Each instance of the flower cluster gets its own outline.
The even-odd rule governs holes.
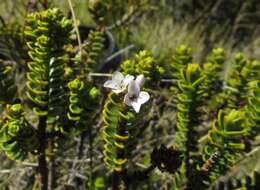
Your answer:
[[[140,111],[141,105],[145,103],[150,99],[150,95],[147,92],[141,91],[141,87],[143,86],[144,82],[144,75],[141,75],[137,76],[135,80],[133,76],[129,75],[124,76],[123,74],[119,72],[115,72],[112,77],[112,80],[109,80],[104,83],[104,87],[112,89],[113,92],[117,94],[124,92],[125,92],[127,88],[127,92],[124,97],[124,103],[129,106],[133,107],[133,108],[137,113]]]

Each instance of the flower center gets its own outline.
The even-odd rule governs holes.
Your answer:
[[[128,98],[132,101],[137,101],[138,97],[138,95],[136,94],[134,94]]]

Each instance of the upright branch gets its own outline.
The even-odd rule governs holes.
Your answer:
[[[172,71],[172,75],[174,79],[179,79],[180,75],[181,68],[182,69],[184,69],[187,65],[187,64],[191,63],[193,59],[192,54],[192,49],[186,46],[186,45],[182,45],[178,47],[177,47],[172,57],[172,62],[170,66],[171,66]]]
[[[12,103],[15,96],[17,92],[17,87],[15,83],[15,78],[13,72],[13,67],[10,65],[5,64],[3,60],[0,59],[0,104],[3,104]]]
[[[51,132],[58,129],[53,126],[58,126],[62,121],[64,115],[65,115],[63,107],[66,99],[64,76],[65,51],[64,46],[69,43],[69,38],[72,27],[71,21],[67,20],[59,9],[50,9],[40,12],[30,14],[27,18],[27,22],[25,30],[26,38],[27,40],[28,54],[32,60],[27,64],[29,70],[26,76],[27,80],[26,84],[27,90],[26,94],[32,105],[34,113],[39,116],[38,137],[41,143],[38,150],[39,156],[39,170],[41,178],[41,189],[46,190],[48,182],[47,172],[48,172],[45,155],[45,151],[47,144],[46,131]]]
[[[6,108],[6,114],[4,118],[0,120],[0,147],[10,159],[17,161],[23,161],[28,155],[28,153],[33,152],[39,147],[39,142],[37,138],[37,134],[35,129],[28,122],[25,117],[25,113],[22,108],[21,104],[16,104],[10,105],[8,104]]]
[[[38,149],[38,171],[40,175],[39,177],[40,183],[40,189],[43,190],[47,190],[48,188],[48,168],[46,159],[46,155],[45,151],[47,146],[46,129],[46,116],[43,116],[39,118],[38,132],[38,136],[39,142],[41,142]]]
[[[205,93],[204,97],[207,102],[206,102],[209,107],[209,111],[213,110],[211,109],[216,109],[221,106],[222,102],[223,103],[222,99],[220,95],[222,93],[223,89],[223,77],[224,79],[223,72],[223,67],[226,60],[225,59],[225,54],[224,49],[220,48],[216,48],[214,49],[213,49],[209,56],[208,55],[207,61],[203,66],[203,73],[206,77],[202,88],[204,88]]]
[[[150,103],[143,107],[141,106],[149,100],[150,96],[147,92],[141,90],[141,88],[150,89],[156,88],[158,83],[154,82],[162,77],[164,70],[161,66],[157,64],[152,55],[149,51],[142,51],[136,54],[134,59],[125,61],[121,66],[125,76],[121,73],[117,72],[112,76],[112,80],[108,80],[104,85],[104,87],[112,89],[112,91],[108,96],[102,112],[103,119],[102,136],[105,142],[104,151],[104,160],[109,169],[114,173],[113,177],[113,181],[116,182],[113,187],[115,190],[120,182],[120,179],[124,180],[125,187],[129,187],[131,184],[130,175],[127,171],[129,161],[132,157],[132,152],[137,144],[137,136],[140,135],[142,124],[145,120],[145,116],[148,112],[150,107]],[[149,170],[140,175],[148,176],[148,174],[156,167],[152,164]],[[133,75],[138,75],[134,81]]]
[[[205,189],[211,185],[218,177],[226,173],[231,166],[238,160],[239,156],[244,149],[245,145],[242,137],[248,135],[249,128],[246,124],[245,120],[245,112],[232,109],[227,115],[223,110],[220,110],[218,114],[218,118],[214,120],[211,130],[209,130],[208,135],[208,143],[204,146],[203,159],[203,164],[198,167],[198,172],[194,172],[194,177],[190,184],[195,188],[201,189]]]
[[[250,137],[251,142],[253,139],[252,137],[259,135],[260,129],[260,80],[257,80],[253,81],[248,84],[249,92],[248,99],[247,97],[248,102],[247,106],[245,108],[247,119],[247,124],[249,128],[250,132]]]
[[[223,84],[222,85],[223,78],[222,74],[223,76],[222,70],[223,72],[223,66],[225,62],[225,53],[223,49],[221,48],[217,48],[213,49],[211,54],[208,56],[207,61],[204,65],[203,63],[203,74],[206,75],[206,78],[204,82],[205,93],[205,97],[208,98],[213,97],[211,96],[216,96],[216,94],[221,92]]]
[[[204,90],[201,89],[201,87],[205,78],[202,74],[199,64],[188,64],[186,68],[180,70],[180,74],[179,83],[178,81],[179,92],[177,95],[178,100],[177,109],[177,117],[178,121],[177,126],[176,138],[175,142],[177,150],[184,152],[184,159],[186,178],[190,179],[195,167],[195,162],[197,161],[198,141],[199,136],[197,130],[200,123],[201,116],[201,112],[199,111],[199,107],[201,106]]]
[[[120,179],[122,179],[122,174],[127,172],[127,165],[132,156],[132,151],[135,147],[136,143],[136,137],[140,130],[139,126],[142,121],[142,114],[146,110],[143,108],[141,109],[142,104],[146,103],[150,97],[148,93],[140,90],[144,83],[144,75],[139,75],[134,81],[134,77],[130,75],[124,77],[122,73],[117,72],[113,75],[112,80],[107,81],[104,85],[104,87],[112,89],[112,91],[109,95],[104,106],[102,114],[103,118],[102,136],[105,142],[104,149],[104,161],[109,169],[114,173],[113,178],[113,189],[117,189],[117,188],[120,183]],[[129,185],[127,181],[125,181],[125,185]],[[125,93],[128,87],[128,91],[125,95]]]
[[[180,45],[182,46],[177,47],[172,57],[172,61],[170,65],[171,74],[173,79],[175,80],[179,80],[180,78],[180,76],[181,70],[186,68],[188,64],[192,63],[193,59],[192,54],[192,49],[185,45]],[[172,85],[171,90],[173,93],[174,99],[175,97],[174,103],[177,103],[176,99],[177,94],[179,91],[178,84],[176,83]]]
[[[246,105],[246,101],[248,94],[248,84],[249,82],[254,80],[259,79],[260,69],[260,62],[255,60],[248,60],[243,54],[239,53],[237,53],[233,59],[228,79],[227,79],[224,93],[225,99],[226,99],[228,104],[226,105],[230,108],[232,108],[236,109],[242,107],[245,103]]]

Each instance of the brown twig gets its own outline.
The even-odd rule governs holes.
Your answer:
[[[71,0],[67,0],[70,8],[70,10],[74,24],[75,29],[78,43],[79,47],[80,60],[81,59],[82,61],[82,53],[83,55],[82,50],[82,44],[80,36],[80,32],[79,32],[77,20],[75,14]]]
[[[40,189],[43,190],[47,190],[48,188],[48,170],[47,166],[45,150],[46,148],[46,127],[46,121],[47,117],[46,116],[42,116],[39,120],[38,133],[39,144],[38,153],[39,153],[38,158],[38,169],[40,177]]]
[[[53,151],[54,147],[54,139],[49,139],[48,145],[49,155],[49,171],[48,178],[49,176],[48,185],[48,190],[54,190],[55,188],[55,179],[56,173],[55,169],[56,167],[54,153]]]
[[[119,190],[120,178],[118,172],[116,172],[114,171],[112,175],[112,190]]]

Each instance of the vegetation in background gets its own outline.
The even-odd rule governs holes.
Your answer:
[[[66,1],[46,0],[2,0],[0,7],[0,158],[0,189],[39,189],[43,190],[64,189],[182,189],[191,190],[216,189],[256,190],[260,188],[259,139],[260,98],[259,23],[259,13],[260,3],[255,0],[246,1],[220,0],[215,1],[205,0],[111,0],[70,0]]]

